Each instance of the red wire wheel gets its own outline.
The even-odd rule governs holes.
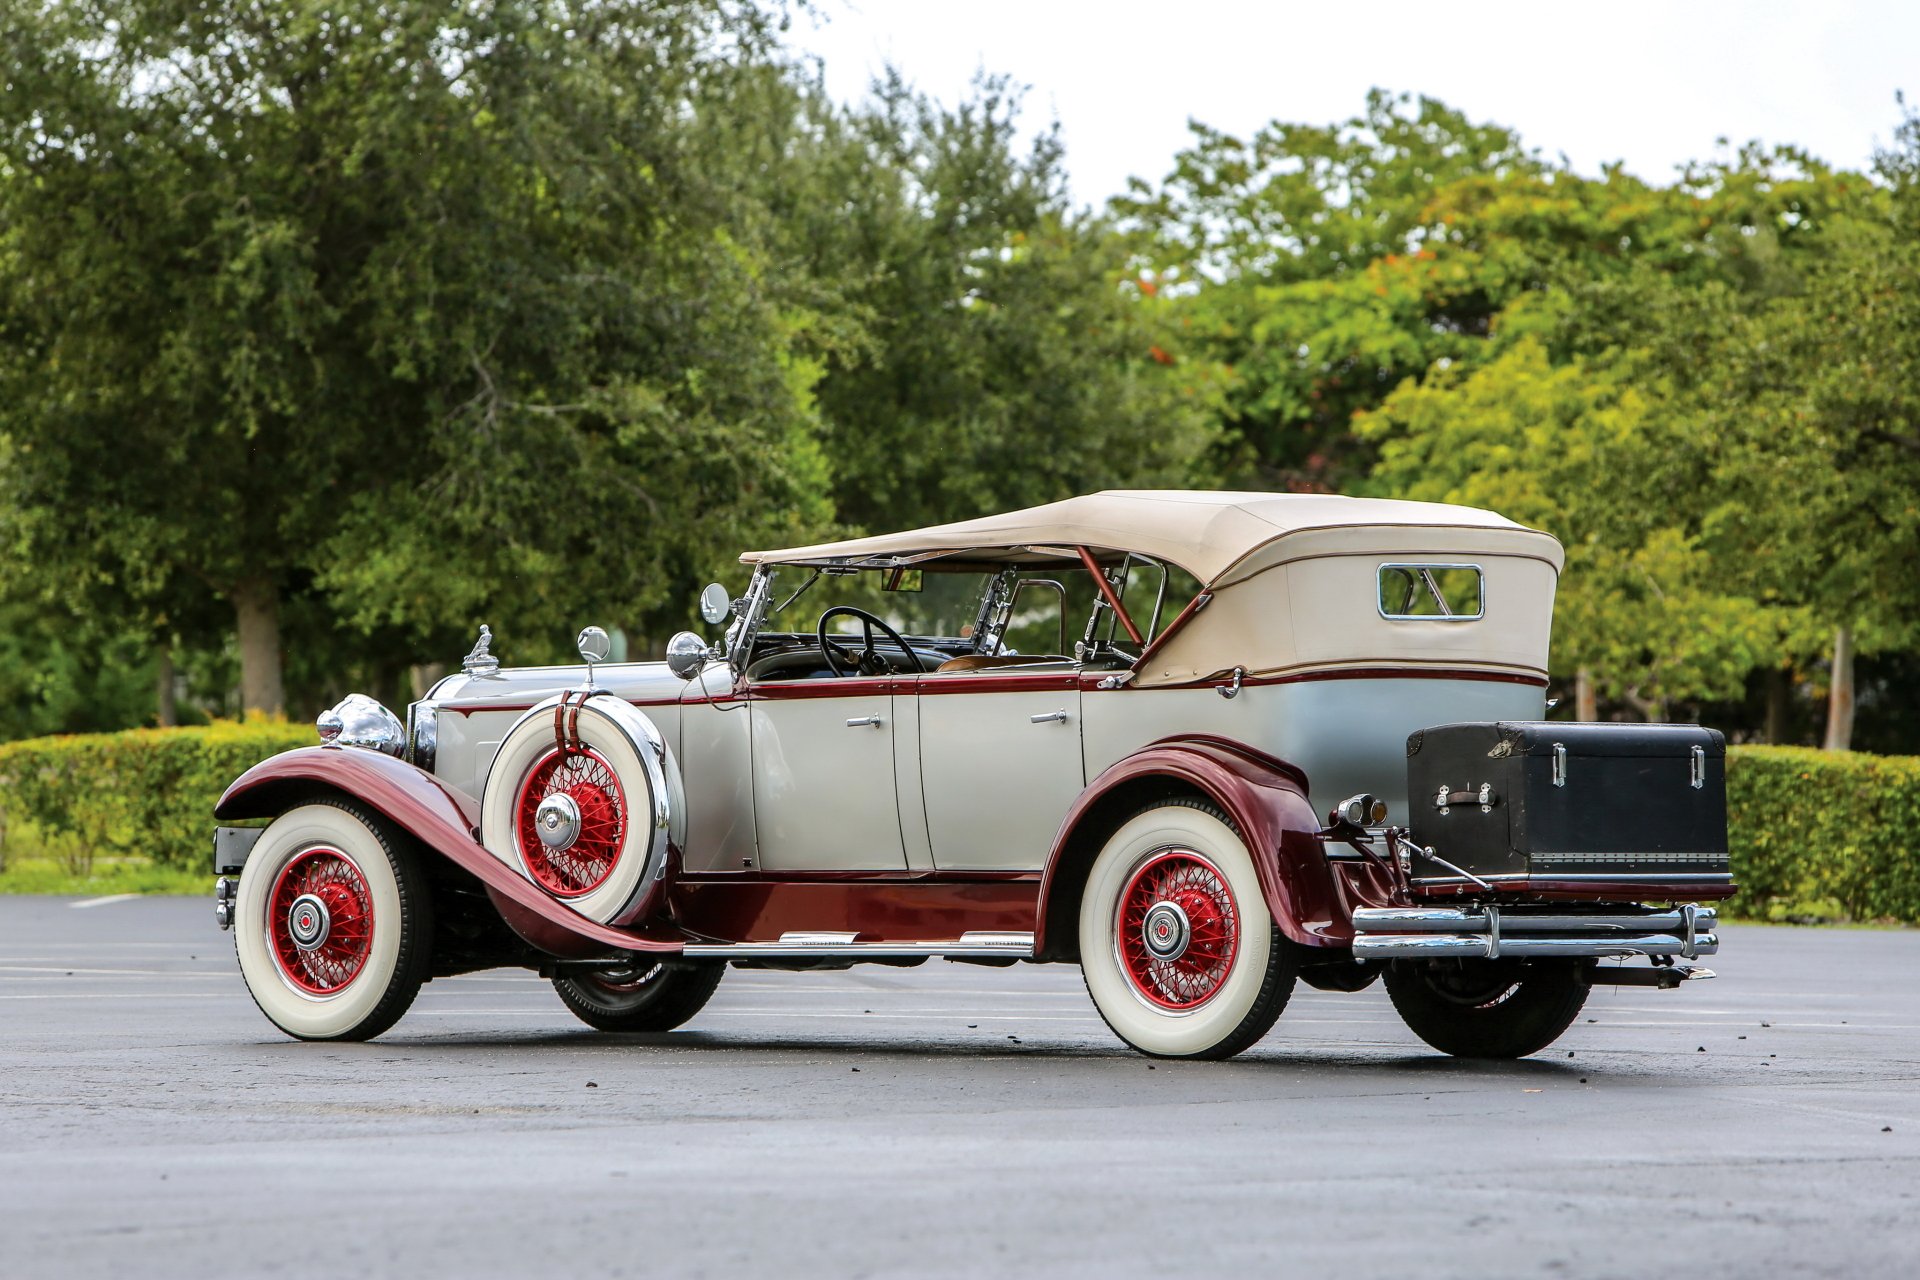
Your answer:
[[[524,862],[536,882],[556,897],[573,898],[589,893],[608,880],[619,860],[627,828],[627,805],[624,792],[610,763],[592,748],[583,746],[565,751],[551,751],[527,773],[515,805],[515,837]],[[557,796],[571,801],[573,808],[568,817],[572,840],[560,848],[543,839],[538,820],[543,803]]]
[[[1121,895],[1116,924],[1116,940],[1123,969],[1138,994],[1154,1006],[1183,1012],[1203,1005],[1221,990],[1232,970],[1238,949],[1239,918],[1232,892],[1223,873],[1208,860],[1189,850],[1166,850],[1152,856],[1134,874]]]
[[[282,974],[296,989],[313,996],[331,996],[345,989],[361,973],[370,955],[374,922],[372,896],[358,865],[336,849],[316,846],[300,853],[281,870],[269,896],[267,924],[272,953]]]

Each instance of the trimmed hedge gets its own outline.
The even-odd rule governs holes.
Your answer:
[[[72,851],[62,856],[76,871],[90,866],[95,854],[145,856],[158,865],[190,869],[211,867],[212,806],[228,784],[248,767],[285,749],[317,744],[312,726],[264,720],[243,723],[219,722],[210,726],[51,737],[18,741],[0,747],[0,832],[29,822],[47,843]]]
[[[1742,892],[1730,905],[1735,914],[1752,917],[1842,916],[1860,920],[1920,920],[1920,759],[1773,747],[1733,747],[1729,753],[1728,783],[1733,867]],[[95,853],[145,856],[161,866],[195,869],[208,866],[213,803],[228,784],[249,766],[282,750],[315,743],[310,726],[260,721],[203,727],[33,739],[0,746],[0,830],[25,822],[89,863]]]
[[[1732,904],[1739,914],[1752,917],[1843,916],[1851,919],[1920,922],[1920,757],[1838,753],[1802,748],[1749,746],[1730,748],[1728,774],[1732,866],[1742,891]]]

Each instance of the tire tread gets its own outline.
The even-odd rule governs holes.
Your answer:
[[[725,965],[717,963],[667,969],[661,976],[662,987],[652,998],[631,1009],[616,1009],[593,1001],[590,990],[573,978],[557,975],[551,981],[563,1004],[583,1022],[599,1031],[650,1033],[672,1031],[694,1017],[709,1001],[725,973]]]
[[[1405,961],[1389,965],[1384,980],[1390,1000],[1407,1026],[1428,1045],[1456,1058],[1511,1059],[1532,1055],[1554,1042],[1567,1030],[1584,1006],[1590,989],[1583,973],[1572,964],[1543,969],[1518,981],[1518,988],[1499,1006],[1477,1008],[1453,1003],[1436,994],[1421,972]]]

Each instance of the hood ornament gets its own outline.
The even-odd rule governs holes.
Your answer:
[[[462,671],[466,674],[483,678],[492,677],[498,672],[501,661],[490,653],[491,637],[490,627],[484,624],[480,626],[478,638],[473,648],[462,661]]]

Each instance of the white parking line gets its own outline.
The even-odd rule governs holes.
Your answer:
[[[95,975],[180,978],[189,979],[201,979],[227,976],[226,972],[216,973],[141,969],[31,966],[19,965],[0,965],[0,974],[9,973],[30,974]]]
[[[958,1023],[970,1020],[976,1023],[995,1022],[1016,1024],[1046,1022],[1099,1023],[1097,1016],[1025,1015],[984,1015],[969,1013],[917,1013],[863,1014],[820,1011],[711,1009],[702,1010],[698,1018],[730,1017],[814,1019],[824,1019],[850,1023],[904,1020]],[[463,1009],[441,1010],[413,1009],[407,1016],[444,1016],[475,1017],[523,1016],[565,1018],[565,1011],[560,1009]]]
[[[101,993],[64,992],[41,994],[0,994],[0,1001],[55,1000],[135,1000],[147,1003],[170,1000],[213,999],[230,1000],[234,997],[227,992],[172,992],[164,993],[142,992],[105,992]]]
[[[137,899],[144,895],[128,893],[124,894],[111,895],[79,901],[69,904],[72,909],[84,909]]]

